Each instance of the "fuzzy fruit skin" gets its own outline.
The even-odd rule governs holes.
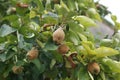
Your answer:
[[[13,66],[12,69],[13,73],[17,74],[22,73],[23,69],[23,67],[19,66]]]
[[[100,71],[100,67],[98,63],[94,62],[91,62],[90,64],[89,62],[87,68],[90,73],[93,74],[98,75]]]
[[[69,47],[66,45],[65,44],[61,44],[58,48],[58,52],[62,54],[66,54],[69,50]]]
[[[65,36],[65,34],[62,28],[61,27],[57,29],[53,34],[53,41],[59,44],[64,40]]]
[[[29,51],[28,51],[27,55],[26,55],[29,60],[32,60],[37,58],[38,57],[38,53],[39,53],[37,49],[33,48]]]

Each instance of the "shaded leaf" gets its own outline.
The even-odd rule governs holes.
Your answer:
[[[11,69],[13,66],[12,64],[8,64],[10,65],[6,68],[8,69],[5,69],[5,72],[3,74],[4,77],[8,77],[9,73],[10,73]]]
[[[52,54],[54,58],[57,62],[62,63],[63,61],[63,56],[59,53],[56,51],[51,51]]]
[[[0,54],[0,59],[2,62],[6,61],[6,54],[4,53],[5,54]]]
[[[16,54],[12,52],[11,53],[7,53],[6,58],[6,60],[8,60],[14,56]]]
[[[46,43],[44,48],[47,50],[57,50],[58,46],[56,45],[55,44],[52,40],[53,39],[49,39]]]
[[[18,45],[20,48],[24,48],[25,42],[23,36],[24,35],[22,35],[17,32],[18,44]]]
[[[5,47],[5,43],[1,43],[3,44],[0,44],[0,50],[3,50]]]
[[[90,78],[86,69],[82,67],[81,67],[79,71],[78,69],[78,73],[77,76],[78,74],[78,79],[76,80],[90,80]]]
[[[40,72],[41,73],[45,70],[45,66],[42,64],[41,63],[39,60],[40,59],[35,59],[31,62],[33,62]]]
[[[8,25],[4,24],[3,24],[0,29],[0,37],[3,37],[8,35],[16,31],[17,30],[13,28]]]

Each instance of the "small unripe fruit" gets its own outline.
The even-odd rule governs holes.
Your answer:
[[[17,2],[17,6],[23,8],[28,8],[28,4],[18,3]]]
[[[32,60],[37,58],[38,57],[38,53],[39,53],[37,49],[35,48],[33,48],[29,51],[28,51],[27,55],[26,55],[29,60]]]
[[[18,74],[22,73],[23,69],[23,67],[19,66],[13,66],[12,71],[14,72],[12,73]]]
[[[53,0],[54,3],[59,4],[60,2],[60,0]]]
[[[67,45],[63,44],[61,44],[58,48],[58,52],[62,54],[64,54],[68,52],[69,51],[69,47]]]
[[[90,73],[93,74],[98,75],[100,71],[100,67],[98,63],[94,62],[91,62],[90,64],[89,62],[87,68]]]
[[[62,28],[61,27],[57,29],[53,34],[53,41],[54,41],[59,44],[60,43],[64,40],[65,36],[65,34]]]
[[[16,8],[14,7],[9,7],[7,11],[7,14],[16,13]]]
[[[53,26],[53,24],[45,24],[44,23],[43,28],[47,28],[48,27]]]
[[[15,7],[11,7],[11,11],[14,12],[16,12],[16,8]]]

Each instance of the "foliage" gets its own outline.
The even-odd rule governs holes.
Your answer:
[[[110,40],[106,38],[101,40],[96,40],[93,35],[89,32],[88,27],[97,27],[96,21],[102,22],[102,18],[110,12],[106,10],[106,7],[102,5],[98,2],[96,3],[92,0],[1,0],[0,3],[0,8],[1,6],[0,13],[0,54],[0,80],[120,80],[120,64],[119,60],[120,42],[120,33],[116,32],[119,30],[119,24],[116,17],[112,15],[112,19],[115,23],[115,27],[116,31]],[[100,68],[100,73],[96,74],[92,74],[87,68],[88,64],[92,62],[96,62]],[[63,48],[59,45],[64,45],[64,48]],[[56,30],[60,28],[63,30]],[[59,41],[56,42],[57,38]]]

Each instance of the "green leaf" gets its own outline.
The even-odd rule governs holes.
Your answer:
[[[8,44],[9,43],[10,45],[10,43],[13,44],[17,44],[17,39],[16,35],[12,34],[8,34],[10,35],[6,36]]]
[[[46,9],[47,10],[51,10],[51,0],[46,0],[45,10]]]
[[[79,36],[82,41],[87,41],[87,37],[84,35],[80,33],[78,33]]]
[[[101,22],[102,21],[100,16],[99,13],[98,14],[95,8],[89,8],[87,11],[87,12],[90,18],[91,17],[93,19],[97,20]]]
[[[6,61],[6,54],[4,53],[5,54],[0,54],[0,59],[2,62]]]
[[[56,62],[56,60],[54,59],[51,60],[50,69],[52,69],[53,68]]]
[[[6,41],[6,37],[0,37],[0,43],[2,43]]]
[[[100,42],[100,46],[112,47],[113,43],[114,42],[110,39],[102,39]]]
[[[33,10],[31,10],[29,16],[31,17],[29,18],[33,18],[37,15],[36,12]]]
[[[55,79],[59,73],[57,68],[55,66],[53,69],[46,72],[45,73],[46,76],[52,79],[52,78]]]
[[[116,73],[112,75],[114,79],[115,80],[120,80],[120,73]]]
[[[80,26],[80,25],[73,21],[71,21],[68,23],[70,30],[72,30],[74,32],[79,32],[80,33],[84,31],[83,29],[85,29]]]
[[[116,33],[114,33],[116,34],[112,37],[115,38],[119,39],[120,42],[120,32]]]
[[[79,71],[78,69],[78,73],[77,76],[78,74],[78,79],[76,80],[90,80],[90,78],[87,71],[84,67],[80,67]]]
[[[44,11],[43,3],[42,5],[42,0],[35,0],[37,3],[38,7],[41,13],[42,12]]]
[[[120,29],[120,22],[117,21],[117,17],[115,15],[111,15],[111,18],[115,24],[116,29]]]
[[[53,55],[55,60],[60,63],[64,62],[63,61],[63,56],[59,53],[56,51],[51,51],[52,55]]]
[[[30,43],[25,42],[24,37],[21,33],[20,35],[18,31],[17,33],[17,37],[18,43],[18,47],[22,49],[29,50],[30,48],[31,46],[32,48],[32,44]]]
[[[22,16],[25,15],[25,14],[28,10],[28,8],[26,8],[16,7],[16,12],[20,15]]]
[[[28,26],[23,26],[19,29],[19,33],[21,33],[24,37],[28,38],[32,38],[36,35],[34,34],[39,32],[39,28],[37,31],[36,27],[37,28],[39,27],[35,25],[30,23],[30,25]],[[35,30],[36,30],[36,31],[35,32]]]
[[[102,70],[100,73],[100,77],[101,75],[102,80],[106,80],[105,74]]]
[[[66,4],[61,0],[60,5],[64,8],[65,8],[68,13],[70,11]]]
[[[1,70],[0,69],[0,74],[2,74],[6,67],[5,65],[6,65],[4,62],[0,62],[0,66]]]
[[[96,24],[93,20],[88,17],[84,16],[74,16],[73,19],[79,21],[80,23],[81,24],[85,27],[92,27],[96,26]]]
[[[67,39],[74,43],[74,45],[78,45],[80,42],[79,38],[77,34],[74,33],[76,32],[70,31],[67,33]]]
[[[45,70],[45,66],[42,64],[41,63],[39,60],[40,59],[35,59],[32,61],[41,73]]]
[[[24,48],[25,44],[25,42],[23,37],[24,36],[18,33],[20,32],[17,32],[18,44],[18,45],[20,48]]]
[[[105,66],[109,67],[109,69],[113,72],[120,73],[120,62],[118,62],[112,59],[106,58],[105,57],[102,61],[102,64],[107,65]]]
[[[115,22],[116,22],[117,18],[115,15],[111,15],[111,19]]]
[[[96,55],[96,52],[94,50],[94,46],[92,42],[88,41],[83,41],[82,44],[83,48],[84,47],[88,54],[88,56],[92,56]]]
[[[36,33],[40,32],[40,27],[37,23],[33,22],[30,22],[29,25],[28,29],[29,27],[31,31],[32,30],[31,32],[36,32]]]
[[[58,15],[66,17],[64,16],[69,12],[68,8],[66,11],[66,8],[58,4],[53,5],[55,6],[55,11],[56,11]]]
[[[58,46],[56,45],[55,44],[52,40],[51,37],[46,43],[44,48],[47,50],[57,50]]]
[[[58,22],[58,18],[57,14],[50,12],[45,13],[47,14],[42,15],[43,21],[48,24],[57,24]]]
[[[76,9],[75,1],[73,0],[67,0],[67,4],[70,10],[73,11]]]
[[[90,75],[91,80],[95,80],[94,79],[91,73],[88,71],[89,77]]]
[[[44,45],[40,40],[36,39],[36,41],[41,48],[45,47],[44,46]]]
[[[112,56],[120,53],[116,50],[111,48],[105,47],[101,47],[96,49],[95,50],[96,54],[97,52],[96,57],[98,57],[99,58],[108,56]]]
[[[9,67],[8,65],[3,74],[3,75],[5,78],[8,77],[9,74],[13,65],[14,64],[9,64]]]
[[[8,35],[16,31],[17,30],[13,28],[8,25],[4,24],[3,24],[0,29],[0,37],[3,37]]]
[[[22,26],[20,25],[21,21],[20,18],[16,15],[8,15],[10,16],[6,16],[2,19],[4,20],[8,20],[9,21],[12,28],[18,29]]]
[[[15,52],[9,52],[11,53],[7,53],[6,58],[6,60],[8,60],[14,56],[15,54]]]
[[[0,50],[3,50],[5,47],[6,43],[2,43],[1,45],[0,43]]]

